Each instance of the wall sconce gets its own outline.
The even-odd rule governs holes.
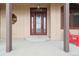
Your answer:
[[[17,20],[17,18],[15,14],[12,14],[12,24],[15,24]]]
[[[38,5],[37,8],[40,9],[40,5]]]

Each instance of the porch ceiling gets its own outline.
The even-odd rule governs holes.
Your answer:
[[[50,5],[50,3],[13,3],[13,5]]]

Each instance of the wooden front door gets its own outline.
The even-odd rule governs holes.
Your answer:
[[[47,33],[47,9],[46,8],[42,9],[44,8],[38,9],[40,10],[33,8],[35,9],[31,9],[31,13],[29,14],[31,14],[31,18],[30,23],[31,21],[30,26],[31,24],[30,28],[30,31],[31,35],[46,35]]]

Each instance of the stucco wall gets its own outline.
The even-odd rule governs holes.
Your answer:
[[[19,38],[20,37],[21,38],[25,38],[30,37],[30,8],[37,7],[37,4],[14,4],[13,7],[13,12],[17,17],[17,21],[14,25],[13,23],[13,37]],[[47,27],[47,36],[49,36],[49,5],[47,4],[41,4],[40,7],[44,7],[47,8],[48,12],[47,10],[47,16],[48,14],[47,19],[48,24]]]
[[[6,4],[1,4],[0,7],[0,18],[1,22],[0,26],[1,24],[0,30],[1,28],[1,39],[5,39],[6,35],[6,19],[5,15],[6,17],[5,5]]]
[[[13,38],[26,38],[30,37],[30,8],[35,7],[37,7],[38,4],[13,4],[12,8],[13,7],[12,12],[13,10],[13,12],[17,17],[17,22],[16,23],[12,25],[12,34]],[[47,12],[47,37],[50,37],[52,41],[53,40],[63,40],[63,34],[64,34],[62,29],[61,31],[61,11],[60,7],[64,4],[40,4],[41,7],[46,7],[48,11]],[[6,36],[6,25],[5,10],[5,6],[2,6],[0,11],[1,19],[1,38],[5,38]],[[75,29],[76,30],[70,30],[73,34],[79,34],[78,31],[79,33],[79,30]]]
[[[0,9],[0,40],[1,38],[1,7]]]
[[[50,8],[51,16],[50,14],[51,18],[50,16],[51,20],[51,39],[54,40],[63,40],[63,35],[64,37],[63,33],[64,35],[63,29],[61,29],[61,6],[64,4],[51,4]],[[73,34],[78,34],[79,36],[79,30],[77,29],[73,29],[71,30],[72,29],[68,30]]]
[[[50,8],[51,16],[50,14],[51,18],[50,16],[51,20],[51,39],[55,40],[59,40],[63,38],[63,33],[61,32],[64,32],[60,29],[61,27],[60,28],[61,22],[61,17],[60,19],[61,16],[60,11],[61,13],[60,8],[62,5],[63,4],[51,4]]]

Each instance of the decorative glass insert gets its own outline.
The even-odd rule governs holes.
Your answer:
[[[44,32],[46,32],[46,17],[44,15]]]
[[[33,20],[34,22],[34,17],[32,15],[32,33],[34,28],[33,26],[34,26],[33,22],[34,24]]]
[[[41,32],[41,16],[40,15],[36,15],[36,32]]]

